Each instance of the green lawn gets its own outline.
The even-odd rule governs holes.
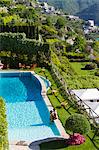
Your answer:
[[[98,88],[99,86],[99,77],[94,75],[96,74],[95,73],[98,69],[99,68],[92,70],[85,70],[81,69],[84,68],[86,64],[90,63],[88,62],[71,62],[70,64],[76,74],[72,75],[72,76],[65,73],[67,72],[61,72],[61,73],[67,84],[70,89],[74,89],[89,88]]]
[[[94,74],[96,70],[97,69],[91,70],[83,70],[83,69],[87,63],[88,64],[90,63],[88,62],[72,62],[70,63],[72,67],[78,75],[93,75],[94,77]]]
[[[37,74],[44,76],[50,80],[52,85],[52,87],[51,85],[52,89],[56,89],[57,91],[57,93],[56,94],[52,94],[51,89],[48,90],[48,93],[47,93],[50,100],[53,106],[54,107],[55,107],[58,113],[58,115],[64,127],[66,119],[72,114],[76,113],[78,111],[76,110],[71,107],[72,108],[68,108],[70,107],[69,103],[65,108],[65,110],[62,106],[61,108],[61,102],[68,102],[68,98],[66,97],[67,98],[62,98],[64,97],[60,94],[60,90],[57,86],[57,85],[53,79],[49,71],[47,70],[44,71],[46,72],[42,71],[41,72],[41,68],[36,68],[35,71]],[[65,143],[64,145],[64,140],[63,142],[59,142],[57,143],[56,141],[42,144],[40,146],[41,150],[54,150],[52,149],[58,150],[56,149],[63,150],[97,150],[97,149],[91,141],[89,137],[88,136],[84,137],[86,138],[86,142],[83,144],[79,146],[72,146],[66,147]],[[89,134],[90,137],[92,137],[92,133],[93,135],[92,130]],[[96,140],[96,144],[99,148],[99,142],[97,141]]]
[[[93,145],[88,138],[86,138],[86,142],[84,144],[76,146],[69,146],[67,147],[64,141],[59,142],[61,141],[56,141],[44,143],[40,145],[41,150],[54,150],[52,149],[59,150],[57,149],[62,150],[96,150]]]

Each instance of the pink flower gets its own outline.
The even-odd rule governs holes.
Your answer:
[[[85,142],[85,140],[84,136],[78,133],[73,134],[75,135],[70,135],[70,137],[67,142],[68,145],[79,145]]]

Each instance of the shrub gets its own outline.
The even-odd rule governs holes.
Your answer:
[[[8,143],[7,130],[7,126],[6,115],[6,111],[5,113],[6,109],[5,111],[5,105],[4,101],[0,96],[0,148],[3,149],[7,150],[8,148]]]
[[[99,71],[98,69],[95,73],[95,76],[99,76]]]
[[[40,64],[42,60],[44,62],[46,61],[48,63],[50,56],[49,48],[49,44],[48,43],[44,43],[44,44],[40,42],[33,39],[27,39],[25,34],[23,33],[0,33],[0,50],[5,52],[7,53],[8,51],[8,53],[7,55],[5,53],[6,58],[7,56],[12,60],[8,63],[12,64],[12,62],[16,62],[15,63],[14,67],[15,65],[16,67],[19,62],[24,63],[26,62],[28,65],[33,63],[36,60],[38,64]],[[11,55],[8,56],[9,53]],[[46,57],[43,57],[44,56]]]
[[[80,114],[73,114],[75,115],[71,115],[66,121],[65,128],[68,130],[73,132],[74,133],[79,133],[84,134],[88,133],[88,132],[90,129],[90,125],[88,121],[85,116],[84,116]]]
[[[56,27],[60,29],[65,26],[65,22],[66,23],[64,18],[60,17],[57,19],[56,26]]]
[[[89,63],[91,64],[87,64],[84,69],[87,70],[91,70],[97,68],[97,65],[94,63]]]
[[[44,25],[43,24],[42,29],[51,34],[57,34],[57,31],[52,27],[46,26],[48,25]]]
[[[84,54],[80,53],[68,52],[70,53],[66,53],[66,56],[70,59],[84,59],[85,58]]]
[[[78,133],[73,134],[75,135],[70,135],[70,137],[67,141],[66,144],[71,145],[79,145],[84,143],[85,141],[85,140],[84,136]]]
[[[97,63],[98,69],[99,67],[99,58],[98,56],[95,60],[96,65]]]

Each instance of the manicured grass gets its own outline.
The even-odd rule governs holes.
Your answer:
[[[83,68],[84,68],[86,64],[90,64],[90,62],[72,62],[70,63],[72,67],[78,75],[93,75],[94,77],[94,74],[96,70],[97,69],[91,70],[83,70]]]
[[[65,122],[68,117],[72,114],[77,113],[77,109],[76,111],[75,109],[71,107],[72,108],[68,108],[71,106],[68,104],[66,105],[65,109],[61,106],[61,102],[65,102],[68,103],[68,98],[64,98],[60,93],[60,89],[57,86],[57,82],[56,84],[52,77],[49,71],[48,70],[42,71],[41,68],[36,68],[34,71],[38,74],[44,76],[48,79],[49,79],[52,85],[51,88],[57,90],[57,93],[53,94],[52,95],[52,90],[50,89],[47,94],[48,94],[48,96],[54,108],[56,108],[59,118],[61,121],[63,125],[64,126],[65,126]],[[97,149],[93,144],[88,136],[85,136],[86,140],[87,141],[83,144],[78,146],[72,146],[66,147],[66,145],[65,145],[63,140],[63,142],[59,142],[55,141],[53,142],[44,143],[40,145],[41,150],[54,150],[52,149],[58,150],[56,149],[63,150],[97,150]],[[89,134],[90,137],[92,137],[92,130]],[[96,143],[99,148],[99,144],[97,141]]]
[[[41,150],[54,150],[52,149],[59,150],[57,149],[62,150],[97,150],[95,148],[88,138],[86,138],[86,142],[84,144],[75,146],[68,146],[68,148],[64,141],[59,142],[61,141],[56,141],[44,143],[43,142],[40,146]]]
[[[65,72],[61,72],[62,75],[66,82],[68,87],[71,89],[75,89],[88,88],[98,88],[99,86],[99,77],[94,75],[96,74],[95,73],[98,69],[99,68],[92,70],[85,70],[81,69],[84,68],[86,64],[90,63],[88,62],[71,62],[70,64],[72,68],[76,74],[72,75],[69,75]]]

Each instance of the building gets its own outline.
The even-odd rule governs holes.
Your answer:
[[[41,3],[42,13],[47,13],[48,14],[55,13],[55,8],[54,7],[49,5],[45,2],[43,3]]]
[[[94,20],[88,20],[87,22],[88,26],[93,27],[95,26]]]
[[[81,19],[77,16],[69,15],[65,16],[70,20],[79,20]]]
[[[72,39],[67,39],[66,42],[71,45],[75,44],[74,43],[74,40]]]
[[[70,91],[71,95],[74,95],[76,99],[76,101],[77,99],[79,106],[82,100],[82,105],[83,105],[87,112],[90,116],[90,117],[94,118],[97,123],[99,123],[99,89],[94,88],[92,89],[86,89],[72,90],[71,89],[71,93]]]

